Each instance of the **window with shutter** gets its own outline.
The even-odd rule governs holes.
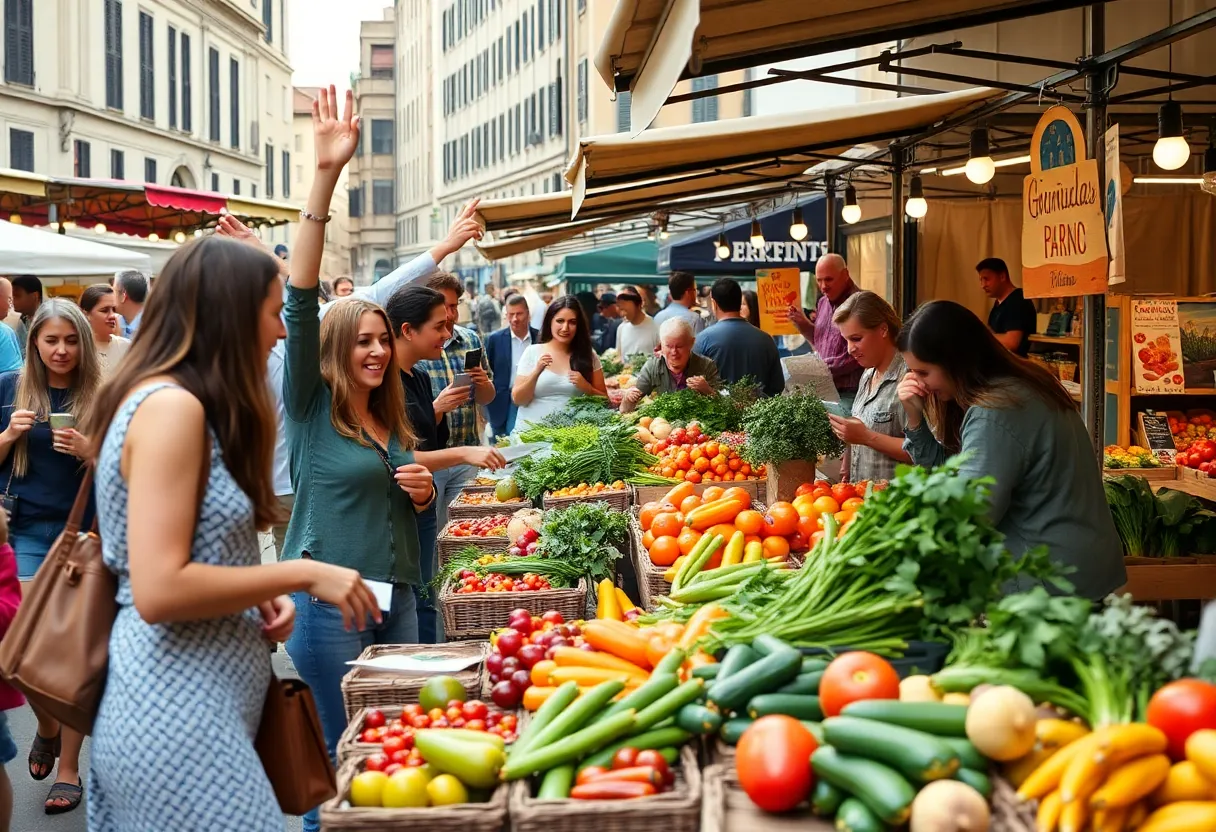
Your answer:
[[[554,122],[555,135],[559,137],[563,135],[563,119],[565,108],[565,100],[563,90],[563,81],[560,71],[560,63],[559,61],[558,74],[554,82],[554,105],[552,110]]]
[[[617,113],[617,132],[628,132],[631,128],[631,91],[623,91],[617,93],[616,105]]]
[[[718,102],[716,96],[697,98],[692,101],[692,119],[694,123],[716,121],[718,116]],[[694,78],[692,79],[691,88],[692,92],[702,92],[716,89],[718,85],[718,80],[716,75]]]
[[[393,150],[394,130],[394,121],[390,119],[371,119],[371,153],[376,154],[392,154]]]
[[[580,124],[586,123],[588,115],[587,87],[588,81],[588,61],[584,58],[579,63],[577,73],[577,119]]]
[[[144,179],[146,183],[156,184],[157,179],[157,160],[150,158],[145,158],[144,169]]]
[[[274,150],[272,145],[268,143],[265,146],[265,180],[266,198],[273,199],[275,194],[275,181]]]
[[[536,12],[537,38],[537,44],[540,51],[544,50],[546,43],[545,33],[546,29],[545,24],[545,4],[546,0],[537,0]]]
[[[140,71],[140,114],[143,119],[155,119],[154,48],[153,38],[154,34],[153,19],[151,15],[141,11],[139,15],[139,49]]]
[[[715,95],[705,99],[705,120],[709,122],[718,120],[718,97]],[[710,90],[716,90],[718,86],[718,77],[714,75],[705,78],[705,89]]]
[[[192,132],[192,96],[191,73],[191,44],[189,35],[182,33],[181,38],[181,129],[187,133]]]
[[[241,145],[240,110],[240,69],[239,62],[235,59],[230,59],[230,143],[233,148],[239,149]]]
[[[290,198],[291,194],[290,184],[291,180],[290,167],[291,156],[288,150],[281,151],[282,195],[285,198]]]
[[[170,128],[176,128],[178,124],[178,79],[177,56],[177,31],[171,25],[168,29],[167,47],[168,89],[168,123]]]
[[[220,58],[218,50],[211,47],[208,51],[208,68],[209,122],[209,137],[211,141],[217,142],[221,141],[220,80],[220,71],[219,66]]]
[[[351,218],[361,218],[363,214],[362,198],[363,194],[362,185],[358,187],[348,189],[348,213]]]
[[[10,152],[9,167],[20,171],[34,172],[35,167],[34,150],[34,132],[15,128],[9,128],[9,142]]]
[[[74,176],[81,178],[90,178],[91,174],[90,143],[86,141],[78,139],[74,141]]]
[[[553,23],[554,39],[560,39],[562,36],[562,9],[566,0],[554,0]]]
[[[233,187],[232,194],[239,196],[241,193],[241,181],[237,178],[234,177],[233,182]]]
[[[546,115],[546,104],[547,88],[542,86],[534,97],[537,104],[537,112],[534,124],[535,141],[538,143],[543,143],[543,133],[547,128]]]
[[[4,78],[7,83],[34,86],[32,0],[5,0],[4,5],[5,28],[4,53]]]
[[[273,0],[263,0],[262,9],[262,18],[265,29],[264,38],[267,43],[273,42]]]
[[[505,59],[504,50],[504,38],[500,36],[498,40],[497,69],[498,77],[500,81],[505,77],[504,63]]]
[[[111,173],[110,172],[111,179],[118,180],[125,180],[125,155],[123,151],[115,149],[111,149],[110,153]]]
[[[394,78],[394,66],[395,58],[393,45],[380,44],[371,46],[370,57],[370,77],[375,78],[390,79]]]
[[[104,13],[105,65],[106,103],[107,108],[119,110],[123,109],[122,50],[122,5],[120,0],[105,0]]]

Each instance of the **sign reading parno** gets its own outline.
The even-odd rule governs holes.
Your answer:
[[[1046,111],[1037,126],[1031,144],[1031,174],[1024,179],[1022,248],[1023,290],[1027,297],[1071,296],[1104,293],[1107,285],[1107,264],[1106,227],[1097,161],[1085,158],[1085,138],[1076,118],[1066,107],[1054,106]]]
[[[731,253],[727,259],[731,262],[764,263],[798,263],[813,262],[829,252],[827,241],[780,241],[766,242],[762,248],[758,248],[745,241],[734,241],[731,247]]]

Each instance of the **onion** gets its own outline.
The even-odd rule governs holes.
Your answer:
[[[517,511],[512,517],[507,526],[507,534],[509,543],[513,545],[524,532],[531,528],[540,533],[543,522],[543,512],[537,509],[530,508]]]
[[[661,441],[667,439],[673,429],[670,423],[665,420],[660,418],[655,418],[651,423],[649,429],[655,439]]]
[[[645,444],[651,444],[656,441],[656,437],[646,428],[639,425],[635,429],[635,435],[637,439]]]

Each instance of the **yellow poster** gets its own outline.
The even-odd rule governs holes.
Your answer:
[[[796,268],[778,268],[780,269],[757,270],[756,274],[759,305],[760,327],[762,331],[772,335],[795,335],[800,333],[789,318],[788,310],[791,305],[802,306],[800,270]]]

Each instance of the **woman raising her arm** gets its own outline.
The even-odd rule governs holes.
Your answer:
[[[513,400],[519,407],[516,423],[521,429],[532,423],[537,423],[553,412],[560,409],[574,396],[579,394],[606,397],[607,392],[600,361],[592,347],[589,323],[578,299],[573,295],[565,295],[552,302],[546,311],[540,334],[540,342],[526,348],[521,356],[512,393]]]
[[[936,466],[958,452],[968,455],[961,472],[969,478],[992,477],[990,518],[1006,536],[1006,546],[1016,557],[1039,545],[1046,545],[1053,559],[1075,570],[1066,576],[1080,597],[1099,599],[1126,583],[1122,547],[1105,497],[1100,470],[1089,435],[1073,401],[1054,375],[1007,350],[974,314],[956,302],[934,301],[919,307],[901,331],[897,342],[909,370],[897,390],[907,417],[905,448],[917,465]]]

